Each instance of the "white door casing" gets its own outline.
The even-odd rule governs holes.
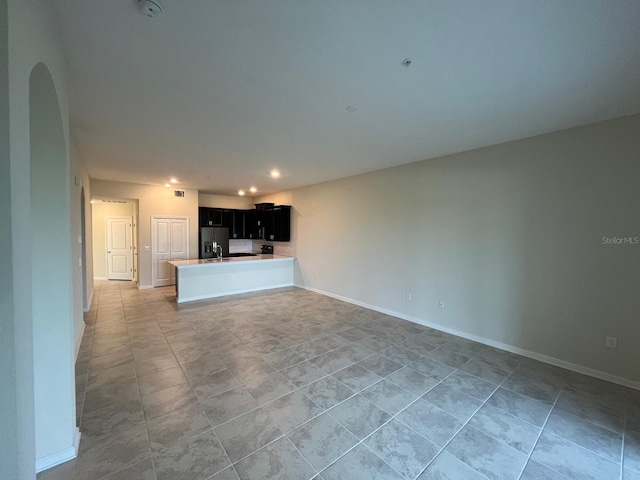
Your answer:
[[[189,258],[188,245],[188,217],[168,217],[154,216],[151,218],[152,224],[152,265],[153,287],[175,285],[175,269],[167,263],[172,260],[184,260]]]
[[[133,280],[133,258],[132,235],[132,217],[106,217],[107,253],[107,278],[110,280]]]

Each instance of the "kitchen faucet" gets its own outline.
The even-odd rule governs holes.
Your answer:
[[[218,244],[216,244],[215,251],[216,249],[216,254],[220,260],[221,261],[222,261],[223,253],[223,249],[222,245]],[[218,248],[220,251],[219,255],[218,253]]]

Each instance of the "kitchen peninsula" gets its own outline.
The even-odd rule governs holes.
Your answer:
[[[176,268],[176,301],[180,303],[228,295],[283,287],[293,285],[293,269],[295,257],[267,254],[248,257],[226,258],[221,260],[217,259],[182,260],[171,261],[168,263]]]

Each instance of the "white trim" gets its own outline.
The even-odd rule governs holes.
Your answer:
[[[38,473],[73,459],[77,457],[78,453],[81,435],[79,428],[76,429],[73,445],[67,448],[41,458],[36,459],[36,473]]]
[[[175,303],[180,303],[207,299],[239,294],[260,291],[295,286],[291,283],[284,283],[286,284],[271,285],[267,287],[262,287],[230,291],[218,294],[203,295],[197,296],[178,298]]]
[[[153,285],[139,285],[138,288],[140,290],[152,289],[154,288]]]
[[[75,349],[75,355],[74,364],[77,360],[84,333],[86,325],[87,324],[83,321],[81,329],[82,330],[80,336],[79,335],[80,340],[76,346]]]
[[[304,285],[294,284],[294,286],[356,305],[405,320],[464,338],[513,353],[576,372],[637,390],[640,390],[640,382],[632,380],[573,363],[553,357],[499,342],[483,337],[450,328],[415,317],[410,316],[345,297],[325,291]]]
[[[94,281],[105,281],[109,279],[106,277],[94,277]]]

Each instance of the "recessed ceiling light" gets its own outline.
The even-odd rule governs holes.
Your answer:
[[[252,186],[251,188],[250,186],[250,191],[251,193],[255,193],[257,192],[257,188]]]
[[[352,113],[357,111],[359,109],[354,105],[350,105],[346,107],[346,111]]]
[[[172,183],[177,183],[177,179],[175,178],[171,178],[170,181]]]
[[[273,178],[278,178],[282,175],[281,174],[277,169],[272,169],[270,173],[270,176]]]
[[[245,195],[245,191],[243,190],[239,190],[238,193],[238,195],[243,196]]]
[[[165,183],[165,187],[170,187],[171,185],[169,183]]]
[[[412,63],[412,59],[410,58],[405,58],[402,62],[402,64],[403,66],[408,68]]]

